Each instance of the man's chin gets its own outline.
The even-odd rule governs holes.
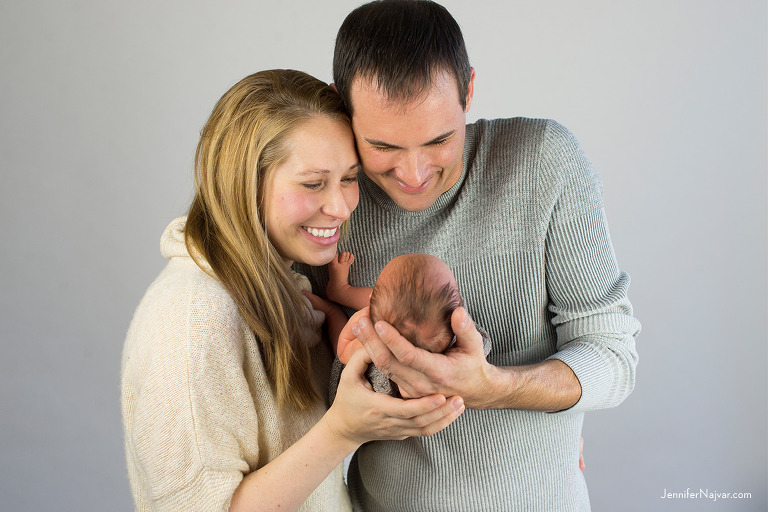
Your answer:
[[[407,194],[398,189],[392,190],[384,190],[392,200],[403,210],[414,212],[426,210],[434,204],[438,197],[430,190],[417,194]]]
[[[434,204],[434,201],[433,202],[417,205],[410,205],[412,204],[404,205],[397,205],[402,209],[411,212],[417,212],[426,210]]]

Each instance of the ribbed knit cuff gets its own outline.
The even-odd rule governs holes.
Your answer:
[[[598,343],[587,341],[575,341],[569,344],[562,350],[553,355],[548,359],[557,359],[568,365],[573,371],[580,383],[582,391],[581,398],[574,406],[562,412],[583,412],[616,406],[624,400],[632,390],[634,386],[634,369],[636,361],[627,361],[623,354],[627,353],[626,347],[629,342],[634,348],[634,339],[623,340],[602,340]]]

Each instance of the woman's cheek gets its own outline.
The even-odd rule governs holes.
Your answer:
[[[352,211],[356,208],[359,202],[359,187],[356,182],[345,194],[346,199],[349,210]]]

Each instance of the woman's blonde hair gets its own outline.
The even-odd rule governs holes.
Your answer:
[[[292,70],[269,70],[250,75],[233,86],[218,102],[203,129],[196,153],[195,168],[196,194],[188,213],[185,234],[188,250],[202,268],[200,257],[204,258],[231,295],[259,343],[265,366],[281,406],[287,403],[304,410],[319,398],[312,385],[310,356],[304,340],[300,339],[300,326],[307,322],[308,306],[289,270],[267,236],[263,217],[264,185],[269,175],[288,155],[287,137],[300,125],[313,117],[326,116],[351,124],[339,97],[327,84],[304,73]]]

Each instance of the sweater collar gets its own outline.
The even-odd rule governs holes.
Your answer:
[[[361,170],[359,178],[362,195],[370,197],[378,206],[389,212],[402,216],[409,217],[430,216],[443,210],[453,203],[462,188],[466,178],[475,146],[475,124],[467,124],[466,129],[465,142],[462,160],[462,170],[459,179],[451,188],[439,196],[435,203],[425,210],[415,211],[408,211],[401,208],[374,182]]]

